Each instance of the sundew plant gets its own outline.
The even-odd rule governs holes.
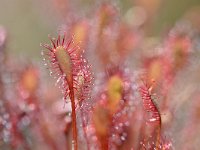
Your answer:
[[[163,27],[163,31],[155,32],[156,18],[166,3],[160,0],[110,1],[91,1],[49,0],[47,8],[53,11],[52,15],[57,23],[57,28],[48,34],[39,44],[37,54],[41,54],[39,61],[25,59],[26,55],[19,59],[9,51],[12,35],[5,25],[0,26],[0,149],[5,150],[198,150],[200,146],[199,142],[200,138],[200,120],[200,72],[200,21],[198,15],[200,11],[199,7],[192,8],[172,24]]]

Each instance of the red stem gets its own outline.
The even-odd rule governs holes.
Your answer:
[[[77,142],[78,144],[77,137],[77,127],[76,123],[77,125],[76,120],[76,114],[75,105],[74,90],[72,90],[74,89],[70,90],[70,94],[69,94],[71,101],[72,115],[72,129],[73,143],[72,144],[74,148],[74,150],[78,150],[78,146]]]

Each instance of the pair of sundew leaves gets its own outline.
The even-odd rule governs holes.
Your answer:
[[[47,63],[49,66],[49,68],[52,73],[57,79],[57,84],[61,83],[61,88],[64,94],[64,99],[66,100],[69,96],[71,101],[73,96],[77,96],[79,102],[82,100],[87,98],[90,92],[90,90],[92,83],[93,77],[86,59],[83,59],[82,55],[80,53],[80,49],[78,44],[74,42],[74,37],[69,38],[67,41],[65,33],[62,39],[60,35],[59,34],[56,40],[52,38],[49,36],[51,41],[51,45],[45,44],[41,44],[46,50],[42,52],[45,57],[45,60],[47,57]]]

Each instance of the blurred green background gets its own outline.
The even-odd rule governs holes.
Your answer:
[[[7,50],[13,55],[17,57],[20,56],[30,58],[36,58],[36,60],[40,58],[40,48],[39,44],[42,42],[48,41],[47,36],[49,34],[53,34],[57,32],[57,27],[63,23],[58,18],[58,14],[56,14],[54,9],[52,6],[54,0],[44,0],[46,1],[38,0],[0,0],[0,24],[6,28],[8,32],[9,38],[7,46]],[[183,14],[191,8],[195,6],[200,5],[200,0],[166,0],[162,1],[162,5],[155,17],[152,29],[151,28],[152,34],[158,34],[167,26],[173,25],[176,20],[180,18]],[[121,9],[122,13],[130,7],[133,1],[127,0],[118,0],[117,3]],[[90,4],[95,2],[91,0],[79,0],[78,3],[85,4],[85,8],[83,5],[78,9],[84,8],[82,9],[87,9]]]
[[[0,3],[0,25],[4,26],[6,29],[8,33],[8,39],[7,48],[10,53],[16,56],[24,56],[28,58],[32,58],[32,57],[36,58],[40,57],[40,43],[44,41],[44,39],[47,39],[47,35],[52,32],[56,29],[56,24],[52,23],[55,22],[52,17],[47,18],[49,14],[48,6],[45,7],[45,3],[41,3],[41,1],[37,0],[1,0]]]

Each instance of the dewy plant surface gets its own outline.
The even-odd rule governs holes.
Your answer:
[[[24,59],[25,55],[19,60],[9,49],[12,41],[15,37],[6,25],[0,27],[0,146],[0,150],[198,150],[200,146],[199,142],[200,138],[200,120],[200,88],[200,68],[200,25],[198,17],[200,9],[196,8],[189,11],[172,25],[164,27],[160,35],[155,33],[153,26],[157,27],[155,22],[158,18],[165,3],[160,0],[153,0],[147,1],[141,0],[127,1],[107,1],[101,0],[97,2],[86,1],[54,0],[46,2],[34,3],[38,10],[47,8],[50,16],[50,10],[54,10],[51,15],[57,28],[50,32],[52,36],[45,34],[45,38],[41,42],[37,52],[41,51],[42,57],[39,61]],[[23,47],[28,49],[28,43],[24,42]],[[24,37],[25,41],[30,40]]]

